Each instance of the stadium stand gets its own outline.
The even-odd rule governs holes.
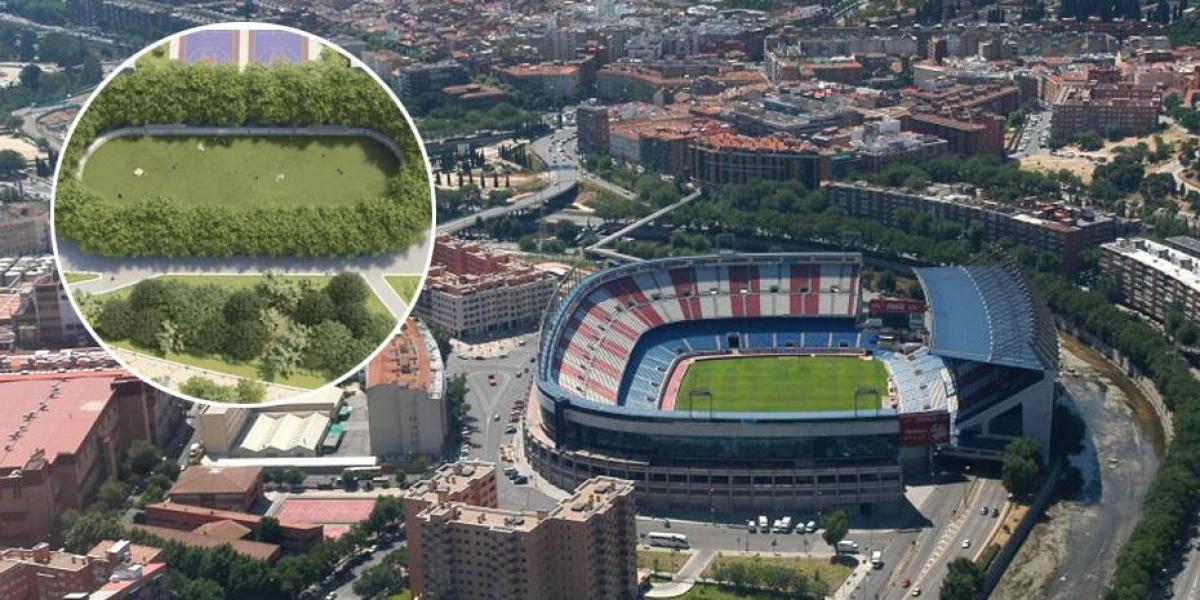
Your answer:
[[[586,291],[567,301],[576,303],[569,311],[565,331],[554,345],[551,368],[561,386],[589,400],[613,405],[654,403],[666,373],[658,371],[665,352],[718,352],[728,350],[731,338],[736,337],[739,349],[758,350],[786,348],[863,348],[864,340],[854,326],[858,311],[858,260],[839,253],[733,259],[714,258],[710,261],[651,263],[605,272],[596,284],[578,286]],[[646,333],[661,330],[649,345]],[[644,365],[647,354],[659,359]],[[793,317],[805,317],[813,323],[794,321]],[[686,328],[661,328],[688,323]]]

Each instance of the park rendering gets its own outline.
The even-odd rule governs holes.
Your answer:
[[[338,380],[376,351],[411,308],[431,250],[433,219],[429,171],[420,143],[404,111],[366,69],[324,41],[297,31],[262,25],[228,25],[189,31],[157,44],[128,63],[95,93],[68,138],[58,171],[53,208],[55,245],[68,290],[91,330],[134,371],[172,391],[215,402],[280,401]]]

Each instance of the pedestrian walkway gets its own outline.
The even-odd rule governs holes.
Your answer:
[[[649,598],[673,598],[687,593],[701,577],[704,571],[715,556],[715,551],[711,549],[699,549],[694,552],[673,577],[670,583],[654,586],[645,595]]]

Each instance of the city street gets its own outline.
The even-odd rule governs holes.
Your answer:
[[[524,334],[516,338],[525,342],[523,346],[515,344],[502,356],[494,356],[481,359],[467,358],[456,353],[447,358],[447,377],[466,374],[468,387],[467,400],[476,430],[470,438],[469,458],[490,461],[506,467],[500,456],[501,446],[513,443],[519,423],[510,423],[509,416],[515,402],[528,397],[534,363],[530,360],[535,358],[538,338],[536,334]],[[501,475],[498,479],[500,503],[503,508],[546,510],[556,505],[554,499],[540,492],[532,485],[515,485],[509,477]],[[495,385],[490,384],[488,375],[495,375]],[[510,425],[514,425],[514,433],[504,432]]]
[[[1051,114],[1048,110],[1028,114],[1024,124],[1017,134],[1010,156],[1016,158],[1023,156],[1037,154],[1048,150],[1047,143],[1049,141],[1051,125]]]

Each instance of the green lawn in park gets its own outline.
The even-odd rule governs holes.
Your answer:
[[[235,208],[288,208],[298,206],[344,206],[384,195],[388,178],[394,174],[399,166],[396,157],[382,144],[367,137],[274,137],[234,136],[210,137],[145,136],[116,138],[103,143],[87,159],[81,177],[86,187],[112,202],[128,204],[146,198],[170,197],[189,205],[223,205]]]
[[[388,275],[384,277],[388,283],[407,305],[412,306],[416,299],[419,291],[418,286],[420,285],[421,275]]]
[[[873,388],[880,394],[860,396],[858,409],[870,411],[879,407],[879,397],[887,393],[887,374],[882,362],[852,356],[756,356],[702,360],[695,361],[688,366],[675,403],[676,411],[708,411],[711,403],[706,396],[692,396],[693,391],[704,388],[712,392],[711,410],[737,412],[796,412],[850,410],[855,409],[855,390],[861,387]]]
[[[845,564],[832,561],[826,557],[790,556],[749,556],[741,555],[733,556],[717,555],[705,570],[703,577],[713,577],[715,570],[719,565],[735,563],[740,563],[750,566],[758,564],[784,567],[809,578],[823,580],[831,593],[839,588],[852,571],[851,567]]]
[[[164,353],[144,348],[128,340],[108,341],[115,347],[157,357],[166,360],[222,373],[255,380],[261,379],[258,360],[244,361],[231,361],[219,356],[208,355],[202,356],[185,353]],[[163,275],[160,279],[181,281],[194,285],[214,284],[232,290],[246,289],[257,285],[262,277],[257,275]],[[307,389],[314,389],[328,383],[329,379],[325,375],[299,367],[291,376],[274,379],[272,383]],[[282,280],[296,281],[305,280],[313,282],[317,287],[323,287],[332,277],[312,275],[279,275]],[[379,298],[372,292],[367,299],[368,310],[394,318]],[[110,297],[125,297],[133,290],[132,285],[109,292],[92,295],[92,300],[101,301]]]
[[[66,283],[71,284],[94,280],[100,277],[99,273],[87,272],[67,272],[62,274]]]

